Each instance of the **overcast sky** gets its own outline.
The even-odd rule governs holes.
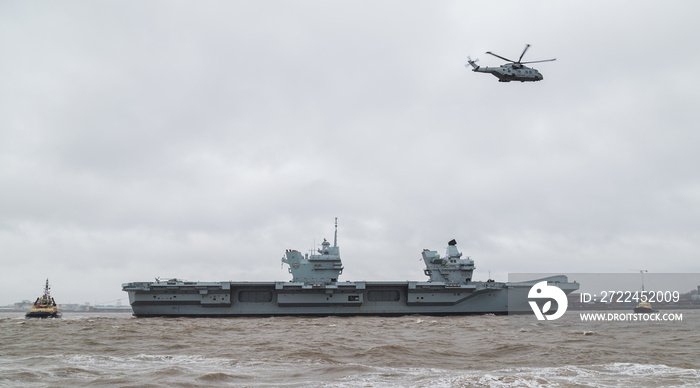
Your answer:
[[[478,1],[128,1],[0,2],[0,305],[38,297],[48,276],[57,303],[128,303],[120,283],[172,276],[192,280],[290,280],[280,261],[287,247],[306,252],[325,237],[332,241],[334,216],[339,218],[339,243],[345,270],[340,280],[424,280],[420,251],[426,247],[443,253],[448,241],[455,238],[461,251],[476,260],[476,279],[506,281],[510,272],[700,272],[700,33],[698,1],[566,2]],[[479,58],[483,67],[503,64],[486,50],[516,60],[527,43],[532,45],[523,60],[558,59],[534,65],[545,77],[537,83],[499,83],[495,77],[465,69],[466,57]]]

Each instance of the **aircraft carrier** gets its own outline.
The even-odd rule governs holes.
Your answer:
[[[421,253],[428,281],[338,281],[343,268],[337,243],[337,220],[333,245],[325,239],[315,254],[302,254],[296,250],[287,250],[281,262],[288,265],[293,280],[286,282],[243,282],[231,281],[211,282],[187,281],[176,279],[124,283],[121,288],[128,293],[134,317],[201,317],[343,315],[380,315],[384,316],[417,314],[430,315],[503,314],[534,313],[528,302],[528,293],[535,284],[544,281],[559,288],[567,294],[579,288],[578,282],[569,283],[566,276],[560,275],[523,282],[511,283],[489,281],[473,281],[474,261],[459,252],[455,240],[449,241],[446,254],[443,258],[435,251],[425,250]]]

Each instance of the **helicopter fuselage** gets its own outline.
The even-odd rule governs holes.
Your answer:
[[[543,80],[542,74],[538,71],[536,69],[521,65],[507,64],[496,67],[483,67],[475,65],[471,60],[469,65],[472,65],[474,72],[490,73],[499,79],[499,82],[508,82],[512,81],[531,82]]]
[[[531,45],[527,44],[517,61],[512,60],[489,51],[485,53],[494,56],[509,63],[496,67],[481,67],[475,64],[478,59],[472,60],[469,56],[467,67],[471,66],[474,72],[490,73],[499,79],[499,82],[508,82],[513,81],[530,82],[543,80],[543,76],[536,69],[525,66],[525,64],[555,61],[557,58],[542,60],[522,62],[523,57],[530,46]]]

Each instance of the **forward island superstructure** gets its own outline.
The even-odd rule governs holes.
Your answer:
[[[511,283],[488,281],[473,281],[474,261],[458,251],[456,240],[449,241],[445,257],[441,257],[438,252],[425,249],[422,254],[428,281],[338,281],[343,269],[337,240],[337,220],[333,245],[325,239],[315,254],[302,254],[296,250],[287,250],[281,262],[288,265],[293,280],[286,282],[194,282],[175,279],[128,283],[122,284],[123,291],[127,292],[135,317],[161,316],[222,317],[248,316],[361,315],[405,315],[409,314],[444,315],[533,313],[527,302],[528,291],[535,284],[544,280],[559,287],[567,294],[579,288],[577,283],[569,283],[566,276],[560,275],[525,282]]]

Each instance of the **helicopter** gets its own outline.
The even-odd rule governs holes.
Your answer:
[[[554,61],[557,58],[544,60],[523,62],[521,61],[525,53],[529,48],[531,44],[527,44],[518,61],[511,60],[488,51],[486,54],[489,54],[506,61],[511,62],[497,67],[481,67],[475,64],[479,59],[473,60],[468,56],[468,64],[464,64],[466,68],[473,67],[472,71],[476,72],[491,73],[499,79],[499,82],[508,82],[512,81],[531,82],[543,80],[542,74],[534,68],[524,66],[524,64],[544,62]]]

